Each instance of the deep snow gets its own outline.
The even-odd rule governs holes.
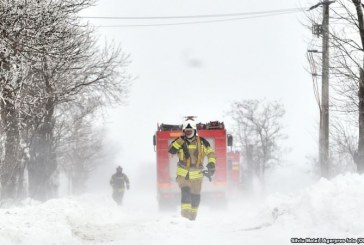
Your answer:
[[[193,222],[180,218],[177,210],[173,212],[158,212],[154,192],[140,192],[133,190],[126,194],[123,207],[119,207],[114,204],[109,193],[84,195],[80,197],[72,197],[50,200],[44,203],[27,200],[20,206],[0,209],[0,244],[22,244],[26,245],[55,244],[169,244],[177,245],[182,244],[215,244],[274,245],[291,244],[291,238],[331,238],[340,239],[364,237],[364,177],[356,174],[349,174],[342,176],[338,176],[330,181],[323,179],[308,188],[289,194],[272,194],[264,198],[241,196],[235,198],[225,210],[215,210],[202,204],[197,221]]]

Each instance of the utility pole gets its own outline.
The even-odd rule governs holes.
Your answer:
[[[321,176],[327,178],[329,177],[329,7],[330,1],[326,0],[323,3],[323,11],[322,30],[323,34],[322,43],[322,90],[321,105],[320,126],[319,143],[320,141],[319,152],[319,159],[321,167]]]
[[[319,6],[323,6],[323,16],[322,25],[315,25],[313,29],[315,34],[319,35],[322,34],[322,82],[321,95],[320,118],[319,141],[319,160],[321,171],[321,176],[327,178],[329,177],[329,5],[335,1],[325,0],[311,7],[309,10],[311,10]]]

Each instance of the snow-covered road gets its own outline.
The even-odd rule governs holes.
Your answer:
[[[120,207],[115,206],[109,195],[86,195],[79,197],[56,199],[41,203],[28,200],[22,206],[0,209],[0,244],[18,244],[31,245],[48,244],[130,244],[171,244],[175,245],[184,244],[192,245],[197,244],[242,244],[247,245],[251,244],[274,245],[291,244],[291,238],[333,238],[340,239],[364,237],[364,177],[356,175],[338,176],[332,182],[322,180],[318,183],[293,195],[273,194],[263,200],[256,198],[238,198],[225,209],[217,211],[202,205],[197,220],[193,222],[180,218],[177,210],[173,212],[159,212],[156,205],[155,196],[152,192],[141,193],[131,192],[126,195],[124,205]]]

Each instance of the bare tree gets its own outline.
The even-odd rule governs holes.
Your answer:
[[[332,152],[331,153],[332,158],[331,161],[332,166],[330,174],[332,177],[340,173],[348,171],[356,171],[355,163],[357,160],[357,144],[358,140],[357,135],[358,127],[347,123],[341,118],[335,118],[330,129],[331,133],[332,142],[330,147]]]
[[[51,68],[50,65],[44,64],[43,68],[39,72],[44,83],[43,91],[45,100],[41,104],[41,111],[40,116],[35,123],[36,126],[30,148],[29,175],[30,193],[32,197],[38,196],[39,185],[43,188],[49,184],[51,189],[56,187],[48,181],[53,172],[56,173],[56,160],[53,135],[54,126],[56,122],[55,114],[56,108],[61,108],[65,104],[77,106],[81,103],[92,101],[97,101],[96,108],[102,106],[112,103],[118,103],[126,90],[127,84],[125,83],[127,77],[119,73],[117,69],[126,65],[126,56],[120,56],[120,50],[116,50],[111,53],[104,52],[100,54],[92,48],[95,44],[94,40],[85,39],[86,43],[79,47],[73,47],[83,51],[81,57],[77,57],[78,53],[74,55],[58,57],[58,61],[64,61],[61,70],[58,65]],[[88,47],[92,50],[84,50],[83,47]],[[45,168],[48,171],[38,171]],[[73,62],[68,61],[71,56]],[[45,194],[45,190],[42,190],[41,194]],[[108,46],[109,50],[114,50],[114,49]]]
[[[25,166],[29,174],[29,192],[32,198],[44,200],[55,196],[57,186],[55,181],[57,173],[57,148],[54,132],[58,117],[56,113],[66,106],[79,106],[81,102],[97,101],[98,108],[111,104],[120,103],[125,96],[127,90],[129,78],[125,70],[128,63],[128,56],[122,53],[120,49],[109,45],[102,51],[97,47],[97,40],[93,37],[91,28],[81,23],[77,15],[81,10],[93,4],[91,0],[60,1],[46,0],[42,1],[32,0],[25,0],[15,1],[6,0],[1,2],[0,17],[0,42],[2,53],[0,51],[0,108],[2,123],[3,140],[4,150],[0,155],[5,156],[0,160],[1,166],[1,187],[2,198],[14,198],[17,187],[23,186],[22,181]]]
[[[17,4],[12,5],[12,1],[2,1],[0,9],[0,101],[0,111],[3,135],[4,145],[3,151],[4,157],[1,163],[0,169],[1,179],[1,199],[14,198],[16,193],[17,183],[16,179],[19,177],[17,170],[21,163],[20,130],[21,126],[20,119],[19,101],[23,98],[23,80],[27,73],[29,67],[25,65],[24,59],[20,53],[27,46],[25,37],[31,32],[33,27],[26,26],[24,17],[22,13],[27,12],[32,13],[31,9],[24,3],[20,2]],[[36,14],[30,18],[38,18]]]
[[[285,137],[282,131],[283,127],[281,121],[285,113],[283,105],[278,102],[268,102],[265,100],[244,100],[233,102],[229,114],[232,118],[235,124],[234,135],[240,148],[246,158],[252,158],[252,167],[263,183],[266,169],[271,165],[277,164],[279,160],[279,155],[281,148],[278,141]]]
[[[100,114],[100,104],[96,101],[91,101],[84,105],[74,106],[64,105],[68,107],[68,112],[60,114],[58,116],[56,127],[56,138],[57,160],[62,171],[67,175],[69,182],[69,192],[73,194],[79,194],[85,191],[86,186],[85,185],[90,173],[93,172],[99,162],[103,157],[102,151],[103,149],[104,134],[103,129],[95,130],[94,118],[98,118],[98,114]]]
[[[364,56],[363,52],[364,48],[364,31],[363,6],[359,0],[338,0],[333,4],[331,9],[330,44],[331,55],[330,67],[332,96],[330,99],[330,107],[333,114],[333,119],[336,124],[330,128],[333,142],[329,143],[335,146],[332,152],[331,160],[338,159],[346,155],[339,155],[343,153],[343,145],[346,141],[347,145],[344,148],[351,151],[350,155],[357,155],[354,159],[357,166],[357,170],[360,174],[364,172]],[[343,139],[349,135],[344,136],[346,127],[357,129],[357,133],[351,137],[350,142]],[[312,14],[309,19],[311,23],[318,23],[316,15]],[[337,117],[343,119],[349,125],[338,125]],[[348,144],[354,139],[358,139],[356,147]],[[322,69],[320,59],[316,64],[319,69]],[[320,50],[320,45],[314,44],[315,49]],[[332,169],[331,172],[336,172]]]

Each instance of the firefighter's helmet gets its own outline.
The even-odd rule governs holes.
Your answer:
[[[120,166],[119,165],[116,169],[117,172],[122,172],[123,170],[124,169]]]
[[[195,135],[196,137],[197,132],[196,123],[192,120],[187,120],[183,123],[182,128],[182,129],[184,133],[187,138],[192,139]]]
[[[182,128],[183,132],[185,129],[190,128],[196,130],[196,123],[194,121],[190,120],[187,120],[183,123]]]

